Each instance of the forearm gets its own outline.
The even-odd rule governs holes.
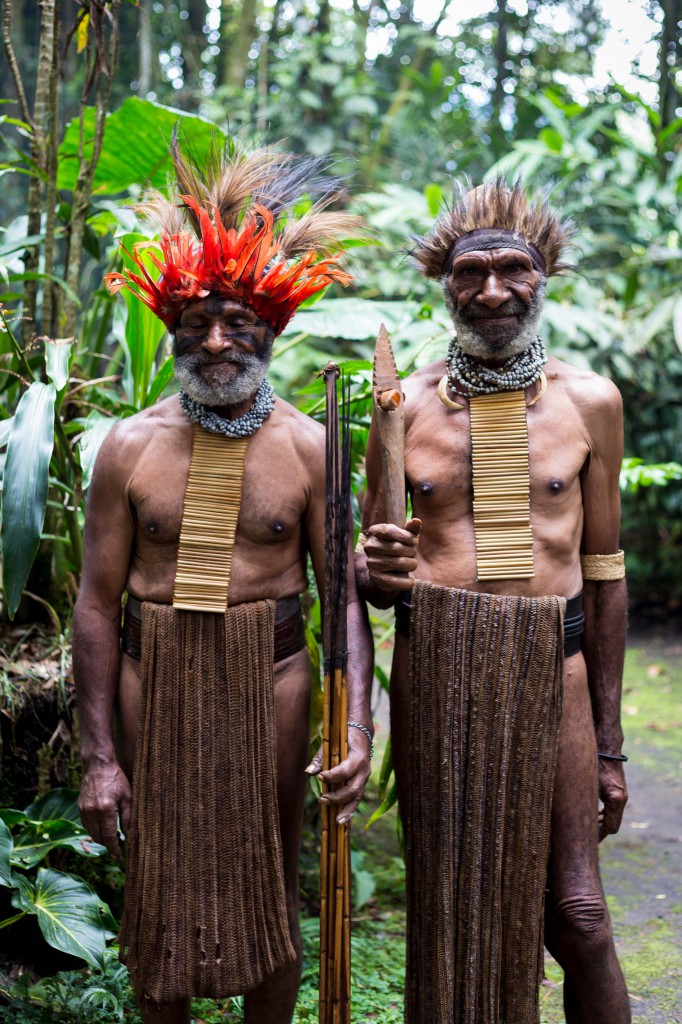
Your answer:
[[[81,734],[81,756],[86,769],[94,763],[111,763],[116,761],[113,737],[113,711],[119,684],[120,662],[119,630],[121,615],[107,614],[79,599],[74,610],[73,629],[73,665]]]
[[[349,602],[347,620],[348,657],[347,680],[348,706],[348,720],[361,723],[373,734],[373,726],[371,712],[371,692],[373,676],[373,644],[366,610],[362,602],[356,599]]]
[[[623,740],[621,721],[621,698],[627,617],[627,596],[625,579],[605,581],[585,580],[583,593],[585,620],[583,651],[587,666],[589,691],[591,700],[598,748],[600,752],[614,754],[620,753]]]

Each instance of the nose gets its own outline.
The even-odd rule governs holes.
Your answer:
[[[211,354],[217,355],[224,351],[230,351],[234,346],[234,342],[227,332],[224,331],[220,323],[213,323],[210,328],[202,344],[202,348]]]
[[[512,298],[512,294],[502,278],[492,270],[486,277],[481,288],[475,297],[475,301],[491,309],[496,309],[505,302]]]

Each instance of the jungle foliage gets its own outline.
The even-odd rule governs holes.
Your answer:
[[[347,243],[357,280],[348,292],[331,291],[299,312],[276,345],[271,375],[278,392],[314,416],[323,415],[322,391],[314,376],[330,356],[343,362],[353,381],[354,483],[362,489],[362,454],[370,415],[371,354],[380,322],[386,323],[403,373],[442,354],[451,329],[435,287],[416,277],[403,252],[409,235],[426,230],[448,196],[451,175],[523,174],[529,189],[555,183],[553,199],[578,222],[578,272],[550,284],[544,337],[554,354],[612,377],[624,394],[627,458],[623,467],[624,538],[633,602],[672,608],[682,603],[682,296],[682,103],[680,74],[682,0],[649,0],[659,67],[651,90],[596,83],[593,63],[606,29],[600,0],[491,0],[478,16],[455,17],[456,4],[424,6],[415,0],[46,0],[4,0],[0,177],[0,467],[3,479],[2,517],[3,615],[29,624],[43,614],[65,638],[81,567],[84,503],[98,446],[114,423],[157,401],[172,385],[172,365],[163,326],[126,292],[114,301],[101,286],[102,276],[122,260],[120,246],[147,236],[131,205],[147,184],[163,188],[169,171],[168,141],[175,122],[199,161],[213,136],[237,130],[250,139],[285,139],[294,150],[330,156],[349,178],[350,202],[369,222],[374,244]],[[18,915],[35,915],[70,886],[89,886],[54,866],[55,845],[44,864],[18,860],[35,827],[37,803],[25,811],[0,811],[0,869]],[[64,985],[64,1020],[95,1012],[97,997]],[[72,812],[49,819],[43,833],[80,843]],[[79,889],[85,931],[102,911]],[[389,750],[379,783],[381,799],[390,805]]]

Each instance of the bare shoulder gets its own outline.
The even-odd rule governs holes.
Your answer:
[[[281,446],[283,457],[287,451],[302,461],[313,470],[324,466],[325,450],[325,429],[323,425],[278,396],[273,414],[267,422],[272,432],[277,431],[280,435],[276,441]]]
[[[160,431],[170,430],[181,431],[186,428],[186,420],[181,410],[177,396],[173,396],[147,409],[141,411],[120,421],[109,432],[102,444],[97,459],[97,471],[111,473],[124,473],[130,477],[140,456],[147,450],[151,440],[159,436]]]
[[[592,371],[572,366],[551,356],[546,366],[545,372],[549,382],[560,385],[573,404],[580,410],[584,418],[592,420],[622,415],[622,400],[619,390],[611,380]]]
[[[445,360],[441,359],[417,370],[401,381],[405,402],[405,414],[408,420],[425,399],[431,400],[434,391],[437,387],[440,380],[445,372]]]

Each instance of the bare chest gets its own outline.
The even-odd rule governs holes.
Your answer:
[[[434,402],[420,408],[410,423],[406,435],[405,461],[408,485],[412,498],[414,515],[421,517],[441,513],[450,517],[470,514],[473,496],[472,451],[468,408],[458,411],[445,409],[434,394]],[[580,474],[589,455],[589,446],[579,416],[562,402],[559,409],[556,403],[546,402],[542,409],[541,402],[527,410],[531,509],[537,515],[558,513],[581,501]]]
[[[237,543],[246,541],[260,546],[280,543],[298,537],[307,502],[307,487],[293,459],[279,458],[254,439],[249,445],[243,474],[237,537]],[[180,535],[191,454],[191,434],[184,444],[176,446],[174,451],[165,450],[163,445],[152,445],[139,462],[131,481],[129,499],[135,519],[138,555],[145,549],[152,558],[155,550],[160,554],[177,547]]]

